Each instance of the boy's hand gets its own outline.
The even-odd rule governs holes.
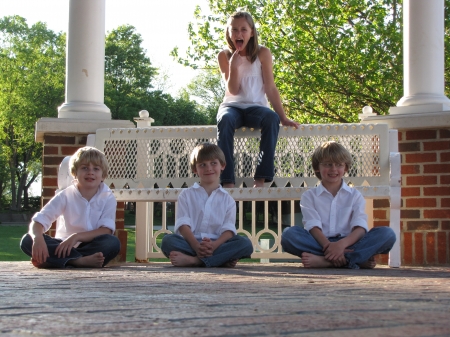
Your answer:
[[[340,264],[344,259],[345,261],[344,253],[346,249],[345,250],[346,247],[342,245],[341,241],[336,241],[338,242],[329,242],[323,246],[324,256],[326,260],[331,262],[334,264],[335,262]]]
[[[70,236],[62,242],[61,241],[60,245],[56,248],[55,253],[58,257],[59,258],[64,258],[70,255],[71,250],[79,240],[77,238],[77,234],[75,233]]]
[[[203,238],[199,245],[199,253],[203,255],[200,257],[208,257],[213,255],[214,247],[213,243],[210,238],[205,238],[207,237]]]
[[[48,248],[43,237],[44,236],[36,236],[33,241],[32,250],[32,259],[38,263],[38,264],[42,264],[46,262],[46,261],[49,256]]]

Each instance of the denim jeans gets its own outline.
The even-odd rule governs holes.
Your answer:
[[[377,254],[387,254],[393,246],[396,240],[395,234],[391,228],[387,227],[375,227],[368,232],[358,241],[347,248],[354,251],[343,253],[348,263],[347,268],[360,269],[359,264],[366,262],[373,256]],[[282,235],[281,244],[284,250],[289,253],[300,257],[304,251],[319,256],[325,256],[322,247],[307,230],[297,226],[286,228]],[[333,237],[327,239],[331,242],[335,242],[340,240],[345,237]]]
[[[61,239],[56,239],[48,235],[44,234],[44,238],[48,248],[49,256],[46,261],[47,263],[56,268],[64,268],[69,260],[77,259],[84,256],[88,256],[101,251],[105,259],[103,265],[104,266],[114,258],[116,257],[120,250],[120,241],[116,236],[108,234],[99,235],[90,242],[82,243],[77,248],[72,248],[69,255],[64,258],[59,258],[55,253],[56,249],[62,241]],[[33,240],[29,234],[25,234],[20,243],[20,247],[24,253],[31,257],[32,257],[32,250]]]
[[[253,247],[251,241],[246,237],[236,235],[225,242],[214,251],[212,256],[200,259],[205,265],[205,267],[219,267],[228,262],[234,260],[238,260],[244,258],[249,258],[253,251]],[[176,234],[166,234],[162,240],[161,249],[165,256],[169,257],[171,251],[177,251],[190,256],[196,256],[196,252],[191,247],[187,241],[180,235]]]
[[[217,117],[217,141],[219,146],[225,154],[226,166],[221,175],[221,183],[235,183],[234,166],[234,138],[235,130],[241,127],[245,126],[250,128],[261,129],[261,138],[258,159],[254,179],[263,179],[267,182],[272,181],[274,176],[274,160],[275,148],[277,143],[279,130],[280,119],[277,113],[267,107],[261,106],[253,106],[243,109],[235,107],[225,106],[220,106]]]

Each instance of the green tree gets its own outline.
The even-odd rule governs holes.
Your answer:
[[[45,24],[40,22],[29,27],[25,19],[18,16],[11,16],[0,19],[0,142],[3,158],[8,162],[11,198],[11,210],[21,210],[23,195],[28,200],[28,188],[37,177],[36,164],[41,162],[42,144],[34,142],[34,126],[38,118],[44,117],[56,117],[57,107],[64,99],[65,59],[65,35],[55,33],[47,28]]]
[[[363,106],[370,105],[377,114],[386,114],[391,106],[403,95],[402,86],[403,69],[402,60],[401,6],[394,0],[311,1],[307,0],[284,0],[274,1],[252,0],[210,0],[209,4],[212,15],[203,16],[198,8],[196,12],[196,23],[189,26],[190,37],[192,46],[187,51],[187,57],[180,57],[176,48],[172,53],[181,63],[195,67],[211,68],[217,67],[216,56],[225,44],[224,31],[227,16],[239,8],[244,8],[252,14],[258,27],[260,42],[271,50],[274,57],[274,70],[276,82],[281,94],[284,107],[289,116],[303,123],[318,122],[356,122]]]

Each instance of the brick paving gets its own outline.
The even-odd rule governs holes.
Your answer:
[[[396,269],[381,267],[371,270],[351,270],[331,269],[309,270],[299,267],[298,263],[268,264],[240,264],[234,269],[213,269],[175,268],[166,263],[135,264],[131,263],[116,265],[99,270],[87,269],[43,270],[36,269],[28,262],[0,262],[0,334],[8,336],[275,336],[450,336],[450,267],[407,267]]]

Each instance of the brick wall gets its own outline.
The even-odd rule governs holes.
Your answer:
[[[429,130],[405,130],[399,131],[399,148],[402,158],[402,187],[401,228],[402,265],[442,265],[450,263],[450,129],[431,129]],[[389,220],[389,216],[386,206],[386,200],[374,200],[374,226],[386,225]]]
[[[59,166],[64,157],[74,154],[78,149],[86,145],[87,135],[58,135],[46,134],[44,137],[42,164],[43,162],[42,188],[41,206],[45,205],[55,194],[56,189],[58,188],[57,179]],[[117,204],[116,219],[116,234],[121,242],[121,250],[118,257],[116,259],[117,262],[126,262],[127,237],[127,233],[124,229],[124,207],[123,202]],[[50,228],[50,235],[54,234],[55,229],[55,225],[54,223],[51,230]]]

